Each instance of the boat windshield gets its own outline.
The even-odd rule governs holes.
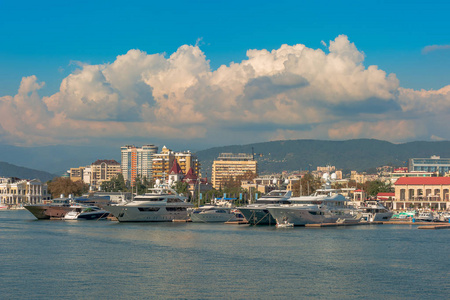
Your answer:
[[[165,199],[166,198],[156,197],[136,197],[135,196],[134,201],[150,201],[155,202],[164,201]]]
[[[271,200],[267,199],[267,200],[262,199],[258,199],[256,202],[259,204],[290,204],[291,202],[287,200],[277,200],[275,199]]]

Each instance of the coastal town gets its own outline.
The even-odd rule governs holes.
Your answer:
[[[258,157],[253,153],[221,153],[214,161],[211,167],[212,173],[210,177],[202,172],[202,163],[195,154],[189,151],[175,152],[165,146],[158,152],[158,146],[149,144],[141,146],[127,145],[121,147],[121,162],[111,159],[99,159],[87,166],[71,167],[63,176],[44,183],[37,179],[0,178],[1,209],[18,209],[32,205],[50,204],[55,199],[82,197],[88,198],[97,197],[107,198],[113,204],[133,202],[159,186],[165,186],[171,189],[177,194],[183,196],[182,201],[196,208],[218,203],[218,199],[228,199],[227,206],[240,208],[240,213],[244,211],[243,207],[257,203],[274,194],[283,195],[282,199],[295,206],[299,201],[310,205],[325,203],[321,197],[313,201],[309,197],[321,191],[328,197],[334,194],[344,197],[342,203],[352,203],[358,207],[367,206],[368,201],[374,201],[387,210],[395,212],[394,218],[403,217],[419,218],[419,213],[432,212],[428,219],[446,221],[450,207],[449,193],[450,189],[450,159],[433,156],[429,158],[410,158],[407,167],[380,166],[375,174],[359,173],[355,171],[345,174],[334,166],[317,166],[312,170],[284,172],[280,174],[259,174],[258,165]],[[270,222],[278,224],[282,222],[273,217]],[[249,222],[249,216],[245,217],[241,216],[242,221]],[[176,219],[176,216],[168,216],[167,219]],[[189,207],[179,208],[185,212]],[[284,215],[278,219],[286,219]],[[412,211],[416,213],[407,215]]]

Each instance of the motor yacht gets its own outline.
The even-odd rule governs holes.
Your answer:
[[[236,214],[233,208],[214,205],[206,205],[193,210],[190,215],[191,221],[195,223],[224,222],[238,221]]]
[[[362,212],[362,217],[364,221],[371,222],[388,221],[392,218],[393,214],[394,213],[387,208],[379,201],[375,201],[369,200],[371,201],[366,201],[362,203],[359,207],[359,208]]]
[[[106,219],[109,215],[109,211],[107,211],[95,206],[88,206],[84,207],[80,207],[76,208],[69,212],[64,216],[64,220],[102,220]]]
[[[170,187],[160,185],[149,190],[151,191],[142,195],[134,196],[134,200],[125,204],[115,205],[109,205],[105,208],[117,218],[119,222],[170,222],[174,220],[187,220],[188,216],[187,209],[193,207],[193,204],[185,201],[186,197],[178,194]]]
[[[239,206],[239,210],[248,222],[249,224],[254,225],[275,225],[276,223],[275,219],[271,215],[267,209],[267,207],[290,203],[289,199],[291,198],[292,192],[285,190],[274,190],[257,199],[255,203],[240,207]]]
[[[418,221],[428,222],[432,222],[438,219],[433,212],[420,212],[418,216],[415,219]]]
[[[66,214],[74,209],[74,202],[72,197],[65,198],[62,194],[61,197],[46,201],[41,204],[34,204],[24,205],[24,208],[34,215],[39,220],[45,219],[56,218],[63,218]]]
[[[359,222],[362,216],[362,211],[358,209],[347,199],[335,189],[324,188],[326,189],[317,189],[314,195],[308,196],[303,196],[291,198],[291,204],[286,205],[270,206],[267,209],[276,221],[277,225],[292,224],[296,226],[300,226],[308,224],[333,223],[339,222],[342,223],[350,223]]]

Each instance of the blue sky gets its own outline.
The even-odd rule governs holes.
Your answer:
[[[46,104],[46,109],[53,113],[44,97],[50,97],[59,91],[62,80],[79,71],[86,65],[96,66],[114,63],[118,55],[126,55],[130,49],[137,49],[149,55],[164,54],[167,59],[183,45],[198,46],[213,73],[222,65],[230,66],[232,62],[239,64],[247,59],[247,50],[252,49],[273,51],[285,44],[292,46],[300,43],[310,49],[329,52],[330,42],[342,34],[365,56],[361,64],[366,68],[374,64],[388,75],[394,73],[398,81],[398,88],[416,90],[438,90],[450,84],[450,24],[448,16],[450,5],[448,1],[311,1],[92,1],[61,1],[1,1],[0,6],[0,97],[15,97],[23,79],[34,75],[39,88],[33,89]],[[430,139],[433,135],[438,139],[450,139],[441,132],[431,132],[429,128],[436,123],[422,126],[417,135],[408,134],[403,140],[418,139]],[[27,144],[22,140],[15,140],[5,124],[0,129],[0,143]],[[66,140],[56,134],[43,143],[63,143],[81,142],[81,137],[71,140]],[[235,132],[220,131],[222,144],[232,143]],[[274,122],[273,126],[282,128],[306,125],[293,120],[286,124]],[[179,126],[195,123],[202,128],[206,126],[199,116],[199,122],[181,122]],[[289,138],[302,138],[310,135],[294,134],[278,136]],[[305,124],[313,126],[326,125],[322,119]],[[194,135],[192,139],[208,139],[209,133]],[[400,137],[385,136],[390,141],[402,141]],[[320,134],[319,138],[332,139],[337,136]],[[244,136],[236,139],[236,143],[243,143],[248,139]],[[447,102],[448,94],[444,91],[440,101]],[[367,137],[356,134],[336,138]],[[390,89],[394,98],[403,93],[394,91]],[[90,138],[83,141],[88,144],[93,142]],[[251,122],[253,127],[258,127],[259,123]],[[373,122],[383,119],[379,115]],[[111,121],[114,117],[108,116],[106,120]],[[379,96],[369,95],[367,99]],[[417,98],[416,94],[407,99]],[[274,134],[269,139],[277,139]],[[401,109],[406,113],[404,104]],[[416,118],[420,112],[414,112]],[[439,47],[426,48],[435,45]]]

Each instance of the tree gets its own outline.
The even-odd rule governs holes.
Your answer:
[[[177,182],[176,183],[174,189],[178,194],[181,194],[187,197],[189,194],[189,184],[185,182],[179,181]]]
[[[78,196],[82,195],[84,193],[88,192],[89,186],[82,181],[78,181],[74,182],[69,178],[57,177],[48,183],[48,189],[53,198],[56,198],[63,194],[67,196],[71,194]]]
[[[112,192],[127,191],[127,188],[124,179],[123,175],[120,173],[119,174],[112,178],[111,180],[107,181],[103,181],[101,185],[101,190],[107,192]]]
[[[363,186],[364,191],[370,196],[376,196],[378,193],[383,192],[391,192],[392,190],[392,188],[390,184],[387,185],[379,180],[376,180],[372,181],[367,181]]]

